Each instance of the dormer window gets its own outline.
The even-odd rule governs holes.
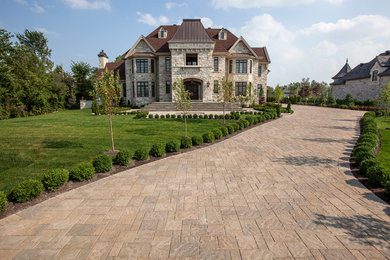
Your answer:
[[[167,31],[163,28],[162,27],[159,31],[158,36],[158,38],[167,38]]]
[[[219,38],[218,36],[219,40],[226,40],[227,38],[227,33],[225,29],[222,29],[219,33]]]
[[[372,74],[372,81],[377,81],[378,79],[378,70],[374,70]]]

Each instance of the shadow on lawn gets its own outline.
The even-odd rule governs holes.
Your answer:
[[[82,148],[84,144],[77,142],[65,140],[51,140],[47,139],[42,142],[44,148],[60,149],[63,148]]]
[[[339,229],[343,229],[345,233],[351,236],[354,241],[362,244],[371,245],[383,245],[383,243],[389,243],[390,239],[390,223],[386,221],[373,217],[369,215],[355,215],[347,217],[345,216],[327,216],[320,214],[316,214],[317,220],[314,221],[315,224],[321,224],[330,227]]]
[[[291,157],[278,158],[272,161],[281,162],[283,162],[289,165],[302,166],[322,166],[328,168],[332,166],[336,166],[337,165],[337,161],[327,158],[322,158],[315,156],[289,156]]]

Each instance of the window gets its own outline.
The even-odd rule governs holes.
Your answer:
[[[123,83],[122,86],[122,94],[123,92],[122,96],[125,97],[127,96],[126,89],[126,83]]]
[[[259,65],[258,68],[258,75],[260,78],[262,71],[261,65]]]
[[[155,82],[152,82],[151,85],[152,97],[155,97],[156,94],[155,91],[156,93],[155,88]]]
[[[225,39],[225,32],[223,30],[221,33],[221,39]]]
[[[166,82],[166,94],[170,94],[171,92],[171,82],[172,81],[168,80]]]
[[[170,72],[171,70],[171,59],[168,57],[166,57],[165,60],[165,68],[166,72]]]
[[[132,89],[133,97],[135,97],[135,84],[133,80],[132,85]]]
[[[186,54],[186,65],[198,65],[198,56],[195,52],[195,54],[191,54],[190,53]]]
[[[218,57],[214,57],[214,72],[218,72],[219,68],[218,69],[219,65],[219,62]]]
[[[154,69],[155,64],[155,60],[153,59],[151,59],[151,73],[154,73],[155,71],[155,67]]]
[[[219,80],[214,80],[214,93],[218,93],[219,92],[218,81]]]
[[[148,97],[149,95],[149,93],[148,82],[137,82],[137,97]]]
[[[247,60],[236,60],[236,73],[247,73]]]
[[[165,38],[165,32],[166,31],[162,30],[160,32],[160,38]]]
[[[261,93],[262,86],[263,85],[259,84],[257,86],[257,96],[260,97],[262,96],[260,95]]]
[[[137,69],[136,72],[139,73],[148,73],[148,60],[146,59],[136,59],[136,65]]]
[[[250,60],[250,74],[252,74],[252,60]]]
[[[374,70],[372,74],[372,81],[377,81],[378,79],[378,70]]]
[[[131,72],[134,73],[134,61],[132,58],[131,63]]]
[[[237,96],[242,95],[246,95],[246,82],[236,82],[235,85],[236,89],[235,87],[235,95]]]
[[[232,73],[233,62],[231,59],[229,62],[229,73]]]

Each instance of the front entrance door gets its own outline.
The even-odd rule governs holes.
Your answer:
[[[196,81],[188,81],[184,83],[185,87],[185,89],[189,91],[191,100],[199,100],[199,97],[200,83]]]

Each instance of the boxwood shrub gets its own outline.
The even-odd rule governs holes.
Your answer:
[[[227,128],[229,134],[235,133],[233,132],[235,131],[233,126],[232,125],[228,125]]]
[[[156,114],[155,113],[154,118],[158,119],[160,117],[158,116],[160,115]]]
[[[239,131],[240,129],[241,131],[244,127],[244,124],[242,120],[238,120],[240,121],[237,121]]]
[[[42,179],[42,182],[44,186],[47,190],[53,191],[57,189],[69,180],[69,171],[65,169],[52,169],[45,172]]]
[[[4,192],[0,191],[0,212],[2,212],[6,207],[8,203],[6,195],[5,196]]]
[[[212,132],[208,132],[208,133],[203,134],[203,141],[206,143],[210,143],[214,141],[215,139],[214,134]]]
[[[361,162],[366,159],[375,158],[375,157],[372,151],[370,150],[367,151],[363,150],[361,151],[360,151],[354,154],[354,158],[356,163],[359,165],[360,163]]]
[[[369,182],[373,183],[374,184],[379,185],[383,182],[388,180],[384,179],[387,177],[385,168],[381,165],[375,165],[375,166],[368,168],[367,172],[366,176],[367,175]]]
[[[118,152],[114,158],[113,162],[117,165],[126,166],[130,164],[132,157],[132,153],[130,151],[126,150],[122,150]]]
[[[244,125],[244,128],[248,127],[250,124],[248,120],[245,119],[243,120],[242,121]]]
[[[203,137],[201,136],[193,136],[192,139],[192,143],[195,147],[195,145],[199,145],[203,143]]]
[[[134,158],[139,161],[143,161],[148,159],[149,153],[149,149],[144,147],[143,148],[137,149],[134,154]]]
[[[387,181],[385,184],[384,188],[385,188],[386,193],[390,194],[390,181]]]
[[[151,115],[150,113],[148,116],[149,119],[152,119],[153,117],[152,113]]]
[[[181,139],[181,148],[188,148],[192,147],[192,139],[189,137],[183,136]]]
[[[178,117],[176,118],[181,119],[182,117],[182,115],[180,114],[176,116]]]
[[[192,114],[188,114],[187,117],[188,119],[192,119],[193,115],[192,117]]]
[[[376,166],[380,164],[379,160],[376,158],[367,158],[363,160],[362,160],[359,165],[360,172],[365,175],[367,174],[367,170],[371,167]]]
[[[161,115],[160,118],[163,119],[165,118],[165,115]]]
[[[16,202],[20,202],[18,203],[29,201],[40,195],[43,191],[44,187],[41,181],[29,179],[22,182],[16,186],[15,186],[10,195],[11,199]]]
[[[97,157],[93,160],[93,165],[95,169],[95,172],[99,173],[100,172],[107,172],[111,170],[113,162],[112,161],[112,157],[104,154]]]
[[[220,128],[222,135],[223,136],[227,136],[229,133],[228,128],[225,126],[224,126],[220,127]]]
[[[214,115],[213,114],[209,114],[208,117],[209,119],[213,119]]]
[[[92,178],[95,173],[95,169],[92,163],[81,163],[77,165],[69,172],[69,175],[70,179],[79,181],[83,181]]]
[[[196,115],[195,113],[193,116],[194,119],[197,119],[198,117],[197,113]]]
[[[222,131],[219,129],[215,129],[213,130],[212,131],[212,132],[214,136],[215,139],[220,139],[222,136]]]
[[[233,123],[232,126],[233,127],[235,132],[239,130],[240,130],[240,125],[237,121],[236,123]]]
[[[177,152],[181,149],[180,148],[181,143],[180,142],[176,140],[173,140],[166,143],[166,152]]]
[[[159,157],[163,156],[166,152],[165,148],[165,144],[164,144],[158,143],[160,144],[154,144],[151,149],[149,153],[151,155],[155,157]]]
[[[176,118],[176,114],[172,114],[171,117],[171,118],[175,119]]]
[[[167,119],[172,117],[171,116],[170,114],[166,114],[166,117]]]
[[[251,125],[254,123],[254,118],[251,116],[247,116],[246,115],[245,120],[247,120],[250,126]]]

